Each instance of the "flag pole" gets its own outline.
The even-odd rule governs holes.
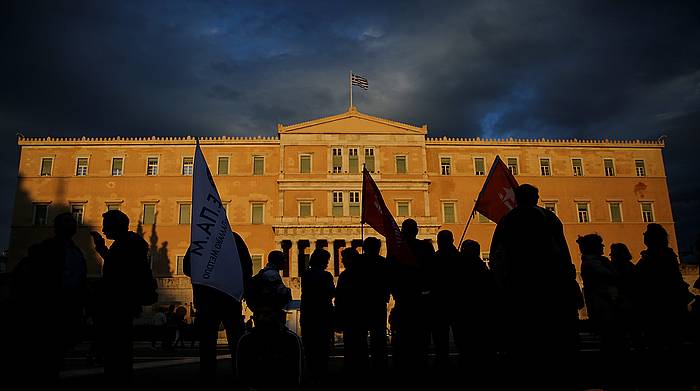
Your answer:
[[[458,243],[458,249],[462,248],[461,247],[462,242],[464,238],[469,225],[473,217],[475,212],[475,208],[477,204],[478,199],[476,202],[475,200],[474,206],[471,213],[470,214],[467,222],[462,234]]]
[[[351,109],[353,105],[352,100],[352,71],[350,71],[349,78],[349,90],[350,104],[349,108]]]
[[[361,205],[361,236],[362,244],[364,244],[364,209],[363,211],[364,206],[364,202],[362,202]],[[364,194],[364,179],[365,163],[363,163],[362,176],[362,180],[361,193]],[[364,252],[364,246],[363,248],[363,254]]]

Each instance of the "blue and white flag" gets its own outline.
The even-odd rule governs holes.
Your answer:
[[[225,293],[240,301],[243,294],[243,281],[241,263],[234,237],[227,218],[226,212],[203,154],[198,141],[195,152],[192,194],[192,211],[190,252],[191,260],[191,273],[192,283],[209,286]]]

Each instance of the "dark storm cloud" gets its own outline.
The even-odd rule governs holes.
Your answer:
[[[369,79],[370,91],[355,91],[355,104],[364,112],[418,125],[427,124],[432,135],[544,137],[653,138],[668,134],[667,168],[675,215],[684,241],[697,227],[699,186],[692,176],[693,152],[698,146],[698,109],[700,105],[700,13],[695,3],[647,2],[535,1],[509,2],[482,0],[470,2],[387,2],[317,3],[197,1],[139,2],[15,2],[6,6],[0,29],[4,60],[0,62],[3,79],[0,91],[0,128],[6,167],[16,167],[15,133],[19,130],[28,135],[134,135],[221,134],[274,134],[276,123],[293,123],[341,112],[347,108],[347,73],[350,69]],[[4,227],[9,220],[11,196],[6,194],[0,214]],[[6,170],[1,180],[4,188],[14,188],[14,170]]]

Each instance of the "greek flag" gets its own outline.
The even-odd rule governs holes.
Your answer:
[[[364,90],[368,90],[368,82],[366,78],[353,74],[351,76],[351,82],[353,86],[357,86],[363,89]]]

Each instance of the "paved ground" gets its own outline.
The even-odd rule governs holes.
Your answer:
[[[164,350],[151,348],[151,342],[135,342],[135,384],[136,388],[155,387],[162,390],[195,389],[199,386],[199,361],[197,347],[191,348],[189,344],[182,348]],[[85,359],[88,344],[81,344],[65,359],[65,369],[61,374],[61,385],[70,388],[93,388],[102,384],[102,367]],[[451,364],[447,370],[432,369],[428,375],[431,389],[507,389],[498,385],[504,382],[513,383],[514,379],[506,377],[515,375],[500,373],[496,367],[488,386],[470,387],[464,385],[472,375],[463,369],[457,369],[457,356],[453,347],[451,355]],[[572,364],[574,374],[580,381],[580,389],[593,390],[602,388],[601,381],[598,375],[600,369],[598,342],[593,335],[582,333],[581,337],[582,343],[577,362]],[[698,384],[694,387],[689,386],[683,389],[700,391],[700,370],[692,371],[700,368],[698,357],[691,352],[698,352],[694,347],[689,347],[686,359],[687,365],[685,369],[678,369],[678,373],[668,373],[669,378],[685,377],[689,380],[687,384]],[[337,345],[331,360],[329,385],[334,385],[333,389],[347,389],[347,379],[343,375],[343,345]],[[231,388],[232,380],[231,361],[224,344],[219,344],[219,372],[217,383],[223,388]],[[365,384],[364,389],[375,388]],[[643,376],[638,370],[635,376]],[[395,387],[381,387],[390,389]]]

